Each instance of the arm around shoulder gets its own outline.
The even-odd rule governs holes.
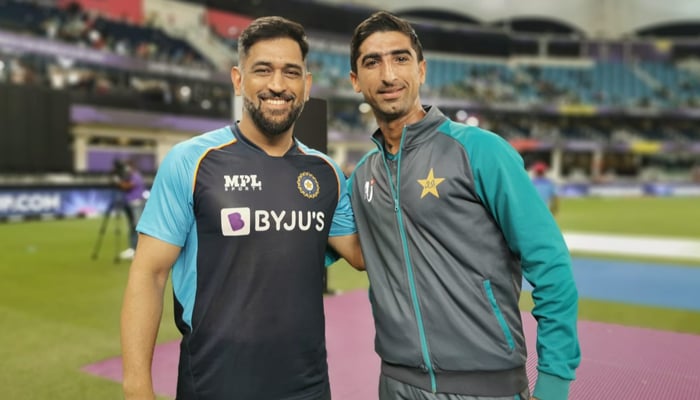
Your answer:
[[[354,268],[360,271],[365,270],[364,260],[361,249],[359,239],[357,234],[350,234],[352,235],[334,236],[329,237],[328,242],[331,247]]]

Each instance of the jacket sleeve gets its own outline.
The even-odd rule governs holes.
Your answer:
[[[532,296],[534,303],[532,314],[537,321],[538,378],[535,387],[534,396],[542,400],[567,400],[570,382],[575,378],[575,370],[578,366],[581,358],[577,332],[578,294],[573,277],[570,254],[557,223],[546,205],[539,196],[526,171],[521,157],[502,137],[482,131],[470,140],[468,150],[477,193],[500,227],[511,251],[520,257],[524,277],[533,287]]]

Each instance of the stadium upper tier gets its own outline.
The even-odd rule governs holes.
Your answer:
[[[168,35],[160,29],[145,25],[137,25],[104,17],[99,14],[82,9],[78,3],[72,3],[64,8],[49,6],[26,1],[10,1],[0,1],[0,28],[72,43],[77,46],[114,52],[119,54],[151,60],[156,60],[185,65],[191,65],[212,68],[211,64],[193,47],[185,41]]]
[[[517,104],[523,107],[538,106],[560,107],[581,105],[594,107],[679,109],[700,107],[700,62],[673,59],[667,45],[650,42],[635,44],[632,55],[624,55],[618,44],[590,46],[588,53],[602,55],[606,57],[569,57],[565,58],[523,57],[489,58],[426,52],[428,62],[425,95],[438,98],[459,99],[472,106],[481,105]],[[211,71],[215,68],[196,48],[197,44],[169,36],[159,29],[112,20],[85,11],[76,5],[65,8],[39,6],[30,2],[8,1],[0,4],[0,28],[68,43],[97,52],[110,52],[121,56]],[[324,39],[326,45],[312,46],[309,56],[309,67],[314,75],[316,90],[326,97],[347,96],[351,91],[348,75],[350,70],[348,53],[336,50],[348,45],[340,39],[328,46],[328,39]],[[50,82],[50,64],[64,61],[52,54],[43,54],[38,50],[32,60],[38,60],[24,67],[39,69],[36,73]],[[120,82],[115,71],[129,70],[128,65],[115,66],[108,61],[101,63],[84,62],[87,68],[99,69],[114,77],[110,83],[118,86]],[[3,52],[0,45],[0,54],[6,66],[0,73],[7,80],[12,80],[13,59],[27,58],[27,53]],[[146,78],[150,71],[131,71],[130,77]],[[172,85],[176,75],[169,77],[166,70],[164,85]],[[228,91],[226,79],[213,83]],[[235,42],[227,42],[229,50],[235,53]],[[202,80],[211,80],[205,73]]]
[[[155,27],[136,25],[83,12],[79,7],[41,7],[31,2],[11,1],[0,2],[0,82],[48,85],[55,89],[70,90],[74,103],[227,119],[231,114],[231,87],[227,71],[215,68],[197,48],[201,43],[172,37]],[[673,52],[673,42],[645,40],[632,43],[617,41],[580,43],[581,55],[575,57],[527,56],[490,57],[436,52],[426,47],[427,74],[422,96],[428,102],[439,105],[449,111],[520,113],[572,116],[617,115],[648,118],[656,116],[675,117],[691,121],[700,120],[700,61],[691,57],[678,58]],[[357,112],[357,106],[363,99],[351,89],[349,77],[350,66],[348,40],[313,31],[308,63],[314,78],[313,95],[329,100],[330,125],[352,131],[364,131],[367,127]],[[588,129],[579,127],[561,130],[568,137],[603,137],[614,129]],[[530,137],[536,129],[510,121],[503,129],[517,136]],[[210,40],[220,40],[235,59],[235,41],[212,35]],[[643,137],[656,138],[658,130],[635,126],[633,130]],[[696,129],[679,128],[680,136],[697,140],[700,136]],[[502,119],[498,114],[483,118]]]
[[[424,91],[430,96],[491,104],[516,103],[523,105],[587,105],[605,107],[630,107],[687,108],[700,107],[700,63],[676,63],[669,61],[652,60],[629,63],[618,61],[598,61],[590,59],[550,60],[520,60],[515,59],[491,60],[470,59],[467,55],[461,58],[426,54],[428,65]],[[314,75],[314,85],[347,91],[351,89],[349,79],[350,63],[348,54],[312,50],[309,55],[309,67]]]

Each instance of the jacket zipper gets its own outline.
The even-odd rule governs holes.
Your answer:
[[[437,387],[435,374],[430,357],[430,353],[424,328],[423,319],[418,300],[418,296],[414,277],[412,264],[408,249],[408,243],[403,222],[403,217],[400,205],[400,176],[403,147],[403,143],[407,129],[404,126],[397,156],[396,181],[394,181],[392,173],[387,161],[385,151],[382,145],[375,140],[380,148],[385,168],[391,184],[390,187],[394,204],[394,211],[398,222],[403,251],[406,262],[406,268],[411,296],[421,345],[421,351],[425,368],[430,378],[432,392],[437,394]]]

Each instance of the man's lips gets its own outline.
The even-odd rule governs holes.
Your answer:
[[[268,108],[268,109],[277,110],[287,109],[293,98],[289,97],[277,97],[261,96],[260,98],[261,104]]]
[[[393,99],[399,97],[403,92],[404,88],[392,88],[388,89],[384,89],[379,91],[379,94],[382,98],[387,99]]]
[[[264,103],[271,105],[284,105],[286,104],[288,100],[280,99],[266,99],[268,100],[263,100]]]

